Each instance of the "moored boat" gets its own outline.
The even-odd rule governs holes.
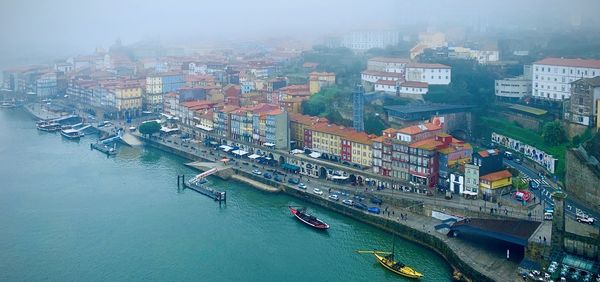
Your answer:
[[[49,122],[44,122],[42,123],[38,123],[36,127],[37,127],[38,130],[43,131],[50,132],[54,132],[60,130],[61,130],[61,125],[57,123]]]
[[[314,216],[307,213],[306,212],[305,208],[295,208],[289,205],[289,209],[294,216],[302,222],[314,228],[319,229],[328,229],[329,225]]]
[[[80,132],[76,130],[72,129],[64,129],[62,130],[61,131],[61,135],[66,138],[69,139],[74,140],[78,140],[82,136]]]
[[[356,251],[362,254],[368,253],[369,254],[373,254],[377,260],[383,267],[392,272],[396,274],[404,276],[410,278],[419,279],[423,277],[423,274],[419,272],[399,261],[395,260],[395,243],[394,241],[391,253],[388,251],[380,251],[376,250],[370,251]]]
[[[3,102],[1,103],[0,104],[0,108],[15,108],[16,106],[17,105],[13,102]]]

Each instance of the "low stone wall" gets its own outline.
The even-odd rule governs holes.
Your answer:
[[[482,274],[477,271],[470,265],[461,260],[451,248],[443,241],[435,236],[430,234],[399,223],[399,222],[363,212],[337,202],[333,202],[321,197],[308,193],[294,189],[283,189],[287,194],[332,210],[344,215],[348,216],[365,223],[393,233],[405,239],[429,248],[441,255],[453,268],[458,269],[465,275],[475,281],[494,281],[493,279]]]

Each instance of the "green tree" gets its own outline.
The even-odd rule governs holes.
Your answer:
[[[366,133],[369,134],[381,135],[383,130],[387,128],[385,123],[384,123],[380,117],[374,114],[368,114],[365,118],[364,124]]]
[[[146,122],[142,123],[139,127],[139,132],[145,135],[151,135],[159,132],[161,128],[161,126],[158,122],[154,121],[150,121],[152,122]]]
[[[561,144],[567,141],[566,133],[564,128],[559,121],[552,121],[554,122],[549,122],[545,124],[543,128],[542,135],[544,141],[547,145],[556,146]]]

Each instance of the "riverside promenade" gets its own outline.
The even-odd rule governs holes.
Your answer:
[[[279,184],[285,193],[330,209],[358,220],[397,234],[403,238],[427,246],[444,257],[453,268],[460,271],[475,281],[513,281],[517,270],[518,262],[508,260],[501,254],[490,252],[473,243],[462,239],[449,237],[445,234],[437,232],[434,227],[442,222],[439,220],[425,215],[422,209],[417,209],[409,205],[386,204],[384,213],[378,215],[365,212],[328,199],[328,189],[323,189],[325,193],[321,196],[311,193],[312,189],[303,190],[294,185],[289,184],[285,182]],[[155,139],[149,140],[135,133],[147,145],[158,147],[169,147],[168,151],[192,160],[217,161],[224,157],[212,149],[203,147],[199,144],[189,143],[185,146],[180,143],[168,142],[162,139]],[[253,167],[234,160],[231,165],[238,174],[234,174],[249,180],[244,175],[250,175]],[[262,181],[244,181],[236,178],[235,179],[263,190],[265,185]],[[306,184],[314,188],[312,179]],[[400,214],[406,215],[403,219]],[[337,187],[342,191],[342,187]]]
[[[46,120],[55,119],[59,118],[65,114],[60,112],[55,112],[50,110],[42,104],[37,103],[33,103],[31,104],[27,104],[23,106],[24,109],[35,118],[39,120]]]

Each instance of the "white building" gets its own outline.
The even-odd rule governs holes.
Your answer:
[[[404,75],[400,73],[388,72],[376,71],[366,70],[362,72],[361,73],[361,79],[364,81],[369,82],[374,84],[375,83],[380,80],[386,80],[393,81],[404,80]]]
[[[403,96],[423,95],[427,94],[428,90],[428,83],[424,82],[410,81],[405,81],[399,84],[399,94]]]
[[[532,83],[531,77],[524,76],[518,76],[518,77],[495,80],[495,94],[498,98],[513,99],[519,99],[525,96],[530,95],[531,91]]]
[[[374,83],[374,90],[377,91],[382,91],[395,94],[397,92],[397,88],[398,86],[397,81],[389,80],[379,80]]]
[[[406,65],[405,81],[411,81],[424,82],[433,85],[446,85],[450,84],[451,80],[451,67],[446,65],[438,64],[429,64],[415,63],[411,63]]]
[[[365,51],[374,48],[384,48],[391,45],[397,45],[400,39],[399,33],[395,31],[363,31],[361,32],[352,32],[344,36],[341,41],[341,46],[357,51]]]
[[[560,101],[570,98],[570,83],[582,78],[591,78],[600,75],[600,60],[567,59],[559,58],[547,58],[533,63],[532,94],[534,98],[543,99],[554,101]]]
[[[49,72],[41,75],[35,82],[35,91],[38,98],[41,97],[55,96],[57,93],[57,74],[54,72]]]

